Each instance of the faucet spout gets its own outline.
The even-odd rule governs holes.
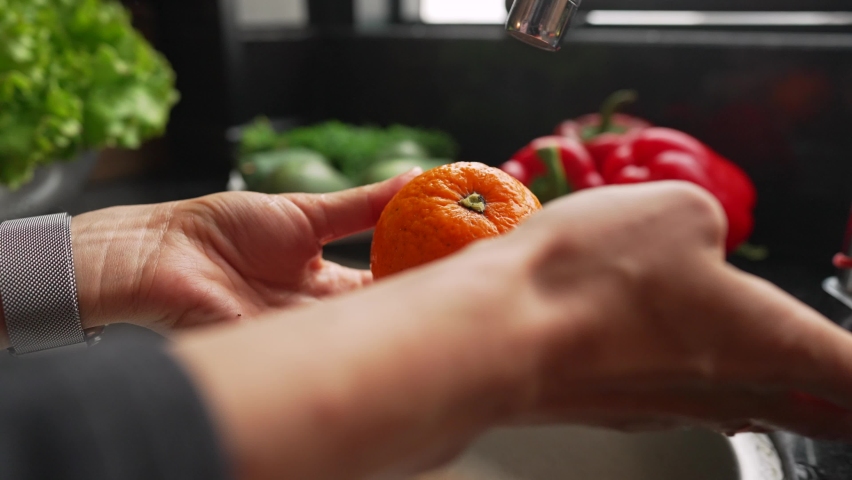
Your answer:
[[[547,51],[558,51],[565,33],[569,27],[570,21],[579,8],[581,0],[515,0],[510,9],[506,26],[507,32],[513,37],[525,43]],[[506,0],[508,4],[512,0]]]

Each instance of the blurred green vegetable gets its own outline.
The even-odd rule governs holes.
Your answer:
[[[445,132],[394,125],[385,129],[371,126],[354,126],[337,121],[331,121],[283,132],[274,137],[270,133],[271,125],[267,119],[260,118],[244,129],[240,149],[242,155],[273,149],[299,147],[311,149],[325,156],[336,167],[348,177],[352,179],[358,179],[367,168],[381,159],[382,151],[406,141],[415,143],[432,158],[455,158],[458,148],[454,140]]]
[[[272,187],[268,193],[326,193],[337,192],[351,188],[355,185],[347,178],[327,163],[315,162],[290,162],[274,170],[269,182]]]
[[[174,73],[167,61],[132,27],[128,12],[119,4],[110,0],[0,0],[0,182],[14,188],[29,180],[36,166],[59,160],[70,160],[83,150],[106,147],[138,148],[144,140],[162,133],[168,120],[170,110],[180,97],[174,87]]]
[[[269,167],[270,171],[259,181],[256,190],[265,193],[289,193],[293,192],[310,193],[328,193],[344,190],[355,186],[352,182],[333,167],[320,155],[307,149],[296,148],[258,154],[264,156],[265,168]]]
[[[400,141],[396,141],[386,146],[377,154],[376,159],[378,161],[393,159],[412,158],[428,158],[430,153],[426,148],[416,141],[409,139],[405,139]]]
[[[409,139],[414,141],[421,145],[429,152],[429,156],[433,158],[455,158],[458,154],[458,146],[453,138],[448,134],[442,131],[416,128],[400,125],[392,125],[385,131],[388,138],[388,143]]]
[[[365,171],[361,179],[360,183],[364,185],[381,182],[405,173],[416,167],[420,167],[425,171],[453,162],[449,160],[417,158],[402,158],[382,161],[373,165]]]
[[[329,166],[328,161],[321,155],[309,149],[295,149],[278,150],[254,153],[245,157],[239,168],[249,190],[267,193],[281,193],[282,191],[279,187],[273,184],[273,174],[284,165],[295,163],[322,163]]]
[[[252,124],[243,129],[241,134],[240,151],[240,164],[253,154],[259,152],[264,152],[277,149],[280,145],[282,141],[269,119],[265,117],[259,117]]]

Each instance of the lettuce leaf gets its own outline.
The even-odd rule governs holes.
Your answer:
[[[180,97],[175,87],[175,75],[169,63],[132,27],[129,13],[114,0],[0,0],[0,84],[0,183],[14,188],[28,181],[38,165],[73,159],[83,150],[107,147],[137,148],[146,140],[164,133],[171,109]]]

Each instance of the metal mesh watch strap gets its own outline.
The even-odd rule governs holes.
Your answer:
[[[15,354],[26,354],[85,342],[85,335],[81,325],[70,231],[71,217],[65,213],[8,221],[0,224],[0,296],[11,345]]]

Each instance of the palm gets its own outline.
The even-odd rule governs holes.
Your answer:
[[[251,319],[268,310],[290,307],[361,287],[372,282],[371,272],[347,268],[322,259],[322,246],[329,241],[367,229],[374,225],[383,207],[409,177],[404,177],[380,184],[331,195],[303,195],[273,196],[246,192],[220,194],[180,203],[172,213],[169,227],[163,236],[149,295],[153,303],[167,306],[159,317],[165,328],[181,328],[216,322]]]

